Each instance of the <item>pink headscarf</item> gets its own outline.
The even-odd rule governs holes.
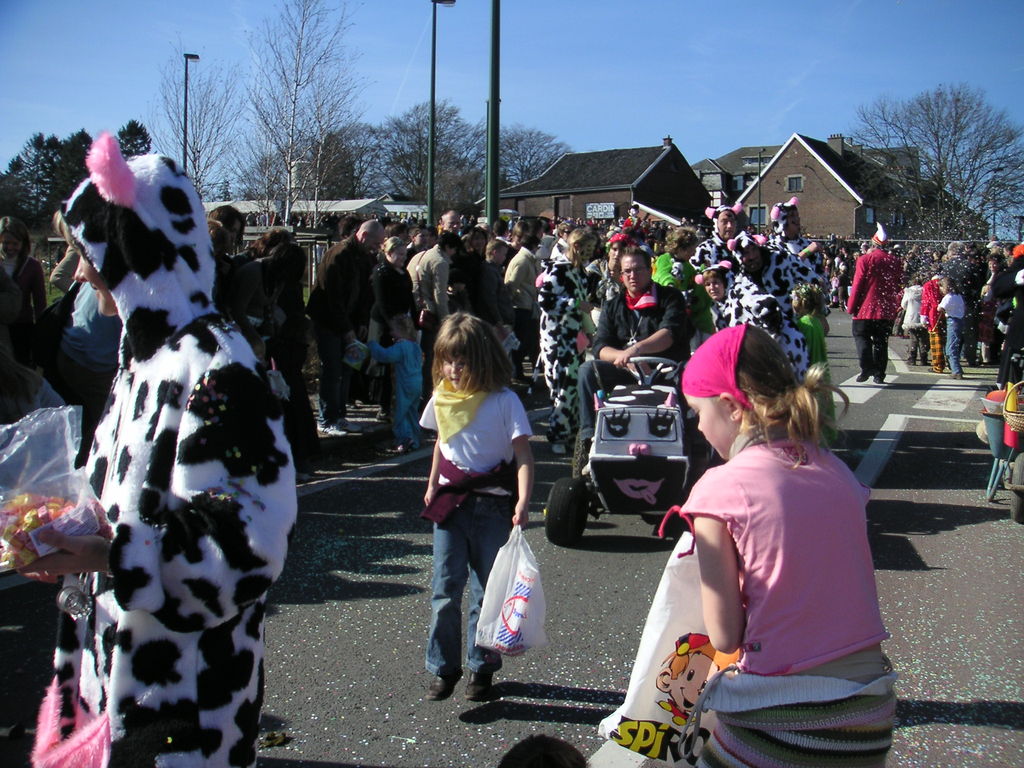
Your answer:
[[[717,397],[723,393],[728,393],[746,409],[752,409],[751,404],[745,394],[739,389],[736,379],[736,370],[739,352],[747,327],[746,325],[738,325],[718,331],[698,347],[684,369],[681,386],[684,395],[688,397]]]

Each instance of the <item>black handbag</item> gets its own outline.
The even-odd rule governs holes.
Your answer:
[[[75,282],[64,295],[47,306],[34,325],[32,340],[32,353],[34,363],[41,368],[48,379],[56,372],[57,356],[64,330],[69,324],[76,297],[81,286],[81,282]]]

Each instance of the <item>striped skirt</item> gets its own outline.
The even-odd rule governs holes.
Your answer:
[[[892,740],[896,698],[892,692],[884,695],[862,695],[834,701],[785,705],[734,713],[718,712],[713,733],[701,752],[697,766],[705,768],[826,768],[830,767],[871,768],[884,766]]]

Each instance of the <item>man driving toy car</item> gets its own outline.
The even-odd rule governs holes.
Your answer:
[[[578,383],[580,399],[580,439],[588,440],[593,437],[595,418],[594,394],[600,389],[609,392],[616,385],[633,383],[636,379],[627,367],[634,358],[656,356],[679,362],[687,360],[690,355],[689,340],[694,332],[687,313],[687,300],[681,292],[671,287],[652,283],[651,257],[639,248],[629,247],[621,255],[621,275],[626,291],[607,302],[602,309],[593,345],[594,359],[583,364],[580,369]]]

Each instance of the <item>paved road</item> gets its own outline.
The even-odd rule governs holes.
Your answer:
[[[652,537],[648,523],[619,515],[591,522],[579,549],[556,548],[544,540],[540,512],[552,481],[568,472],[565,459],[553,457],[540,439],[534,443],[539,475],[528,536],[540,563],[549,607],[550,647],[506,662],[494,701],[474,705],[458,695],[440,704],[421,700],[429,679],[421,664],[429,608],[430,534],[418,511],[428,465],[426,457],[345,469],[302,487],[299,522],[285,575],[271,592],[264,729],[287,731],[291,743],[261,751],[261,767],[473,768],[494,765],[507,748],[526,735],[543,731],[565,738],[593,757],[594,768],[638,764],[623,749],[601,743],[595,724],[622,700],[640,631],[670,546]],[[984,378],[955,381],[903,366],[884,387],[856,384],[848,319],[834,314],[829,342],[834,378],[854,399],[839,454],[875,488],[869,510],[871,539],[886,624],[893,637],[884,647],[901,674],[898,730],[890,766],[1024,766],[1024,663],[1020,603],[1021,545],[1024,528],[1008,520],[1006,491],[991,505],[980,498],[991,460],[974,432]],[[20,720],[29,723],[45,682],[52,639],[54,588],[32,583],[5,588],[11,577],[0,579],[0,657],[6,661],[5,697],[0,698],[0,725]],[[22,765],[27,749],[25,741],[0,742],[0,765]]]

